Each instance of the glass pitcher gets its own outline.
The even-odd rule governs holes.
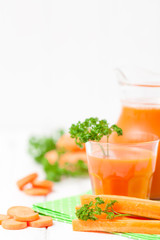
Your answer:
[[[121,91],[121,96],[122,108],[121,113],[118,120],[117,125],[127,132],[135,132],[139,131],[152,133],[156,135],[160,138],[160,75],[149,71],[138,68],[129,68],[123,67],[120,69],[115,69],[118,81]],[[151,188],[151,192],[150,199],[160,199],[160,144],[159,146],[156,167],[155,171],[153,175],[153,179]]]

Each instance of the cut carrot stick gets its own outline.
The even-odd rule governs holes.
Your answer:
[[[155,201],[144,199],[128,197],[124,196],[106,195],[82,195],[81,198],[81,204],[87,204],[91,201],[95,202],[95,198],[98,197],[99,197],[104,200],[105,204],[100,205],[101,208],[104,209],[106,204],[112,200],[117,200],[117,203],[115,203],[113,209],[118,212],[123,213],[129,214],[142,217],[157,219],[160,219],[160,203],[159,201]]]
[[[6,215],[0,214],[0,226],[2,223],[2,221],[12,218],[10,216]]]
[[[56,161],[58,161],[59,156],[58,155],[57,150],[52,150],[48,152],[45,154],[45,157],[52,166]]]
[[[23,190],[24,186],[29,183],[32,183],[38,176],[38,174],[37,173],[33,173],[33,174],[28,175],[25,177],[17,181],[17,185],[20,190]]]
[[[43,196],[47,195],[52,191],[50,189],[42,188],[36,188],[32,187],[34,188],[24,189],[24,191],[27,195],[36,196]]]
[[[17,213],[32,213],[30,214],[34,213],[34,210],[28,207],[22,206],[14,206],[10,208],[9,208],[7,212],[7,216],[8,215],[13,218]]]
[[[23,229],[27,227],[27,223],[25,222],[20,222],[13,219],[8,219],[3,221],[2,222],[2,227],[9,230],[18,230]]]
[[[43,188],[52,189],[54,184],[52,181],[46,180],[42,180],[44,181],[35,181],[32,183],[33,187],[38,188]]]
[[[117,220],[119,219],[109,220],[95,220],[97,221],[89,220],[85,221],[75,219],[77,220],[73,220],[72,224],[74,232],[75,231],[83,231],[110,232],[133,233],[153,234],[160,234],[160,221],[158,220],[143,220],[127,219],[123,219]]]
[[[31,227],[37,228],[48,227],[53,225],[53,221],[51,217],[47,216],[39,216],[41,217],[37,220],[32,222],[30,222],[27,224]]]

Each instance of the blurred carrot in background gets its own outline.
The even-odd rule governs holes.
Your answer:
[[[29,139],[29,153],[34,159],[34,160],[42,165],[44,170],[46,174],[46,178],[49,180],[54,181],[60,181],[63,176],[83,176],[87,174],[88,174],[87,159],[86,157],[85,148],[81,149],[76,145],[75,141],[71,138],[69,134],[64,134],[64,131],[61,130],[58,137],[43,137],[39,138],[37,137],[33,137]]]

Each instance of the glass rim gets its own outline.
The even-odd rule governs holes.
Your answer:
[[[136,82],[130,82],[126,80],[118,80],[118,83],[121,85],[126,86],[141,87],[148,87],[159,88],[160,86],[160,82],[154,82],[150,83],[148,82],[143,82],[139,83],[135,81]]]
[[[160,138],[156,135],[151,133],[143,132],[138,132],[131,135],[138,135],[136,134],[143,135],[141,134],[145,135],[143,134],[148,135],[154,137],[154,139],[152,140],[145,141],[141,140],[138,142],[130,142],[126,143],[128,142],[122,143],[118,142],[116,143],[112,142],[114,143],[108,142],[109,143],[105,142],[101,142],[101,139],[98,143],[98,141],[92,141],[92,140],[87,142],[86,144],[89,143],[93,143],[93,144],[97,143],[95,144],[99,143],[103,145],[120,145],[118,146],[123,145],[130,145],[130,146],[134,145],[154,143],[158,143],[160,140]],[[131,134],[127,134],[125,135],[129,135]]]

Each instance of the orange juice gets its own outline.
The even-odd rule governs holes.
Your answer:
[[[152,151],[143,149],[137,147],[123,146],[119,146],[117,147],[110,147],[109,152],[109,157],[107,156],[104,157],[103,153],[98,148],[92,151],[92,153],[88,155],[88,162],[89,172],[91,180],[93,190],[95,194],[107,194],[128,196],[142,198],[149,198],[149,193],[152,177],[154,170],[154,164],[155,158],[153,155]]]
[[[121,114],[119,119],[117,123],[117,125],[123,129],[123,131],[142,131],[149,132],[155,134],[160,137],[160,105],[156,104],[158,105],[150,105],[141,107],[129,105],[123,106]],[[159,148],[157,160],[155,172],[153,176],[153,178],[151,190],[151,199],[160,199],[160,150],[160,146],[159,144]]]

